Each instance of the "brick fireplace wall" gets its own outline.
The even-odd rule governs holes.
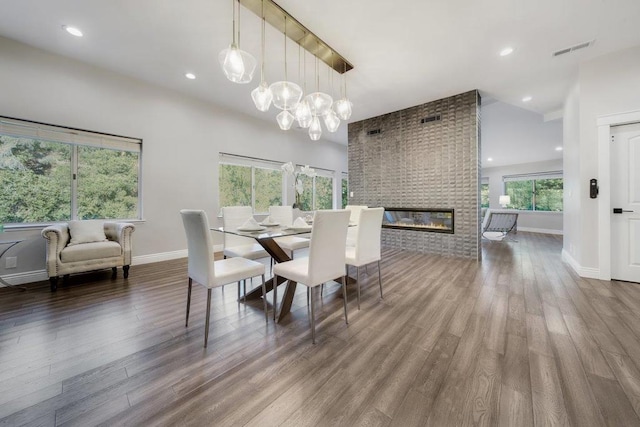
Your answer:
[[[444,234],[418,231],[382,229],[382,242],[385,246],[427,253],[432,253],[480,260],[481,255],[480,244],[480,219],[479,198],[480,164],[480,94],[476,90],[350,124],[348,130],[349,191],[354,193],[349,199],[349,204],[373,206],[415,208],[453,208],[455,212],[455,234]],[[426,118],[439,116],[439,120],[421,122]]]

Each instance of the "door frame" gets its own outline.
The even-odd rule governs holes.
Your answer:
[[[601,116],[597,119],[598,135],[598,171],[599,187],[603,189],[598,196],[599,201],[598,206],[598,221],[599,225],[598,229],[599,245],[599,280],[611,280],[611,223],[610,219],[611,211],[611,167],[610,163],[611,139],[611,127],[637,123],[640,123],[640,110],[628,112]]]

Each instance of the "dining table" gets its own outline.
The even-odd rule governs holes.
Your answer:
[[[278,237],[294,235],[310,235],[312,229],[311,225],[304,227],[299,227],[275,225],[263,226],[258,229],[249,231],[236,228],[212,227],[211,230],[213,231],[251,238],[264,248],[266,252],[270,255],[275,263],[279,263],[289,261],[292,259],[278,244],[276,240]],[[285,282],[287,282],[280,306],[279,310],[276,315],[276,322],[280,322],[291,310],[293,300],[297,285],[297,282],[280,277],[277,277],[277,284],[274,284],[274,277],[265,282],[267,293],[273,290],[274,285],[278,286]],[[261,285],[245,294],[245,300],[256,300],[264,297]]]

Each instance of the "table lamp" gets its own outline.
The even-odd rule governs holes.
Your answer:
[[[504,208],[506,208],[510,203],[510,196],[508,195],[503,195],[499,196],[499,204]]]

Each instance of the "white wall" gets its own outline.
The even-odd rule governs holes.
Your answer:
[[[322,141],[312,142],[304,132],[281,132],[275,123],[264,122],[127,77],[29,47],[0,37],[0,115],[143,139],[143,166],[142,170],[144,222],[138,224],[134,236],[134,257],[184,250],[186,246],[179,210],[183,208],[204,208],[214,225],[218,211],[218,152],[224,152],[310,165],[340,172],[347,171],[347,147],[332,142]],[[0,265],[0,275],[44,269],[44,242],[37,231],[24,232],[5,232],[1,239],[24,237],[30,238],[11,254],[18,256],[19,269],[3,270]]]
[[[563,166],[562,159],[542,162],[525,163],[500,167],[488,167],[482,169],[482,180],[489,179],[489,188],[490,208],[495,209],[501,209],[499,202],[499,196],[504,194],[503,176],[510,175],[545,172],[556,171],[561,171]],[[563,214],[558,212],[544,212],[520,211],[518,219],[518,229],[539,232],[544,232],[558,234],[562,233],[563,227]]]
[[[604,115],[640,110],[640,45],[592,60],[581,65],[578,78],[579,92],[579,149],[570,151],[571,156],[578,156],[579,171],[578,184],[579,190],[578,199],[574,207],[580,212],[580,225],[576,236],[565,242],[564,251],[570,251],[570,245],[577,245],[580,249],[575,252],[574,260],[583,268],[597,271],[599,266],[598,251],[598,199],[589,199],[589,179],[598,177],[597,118]],[[565,124],[575,129],[575,121],[571,118],[566,118]],[[571,93],[567,101],[576,104],[572,100],[575,95]],[[601,194],[609,189],[600,187]],[[572,170],[572,177],[577,172]],[[575,110],[576,105],[569,107]],[[565,156],[570,154],[565,152]]]
[[[581,245],[581,225],[582,217],[580,209],[581,194],[580,165],[580,118],[579,114],[580,108],[580,88],[576,82],[572,87],[565,101],[563,113],[563,145],[564,149],[563,168],[564,173],[563,180],[564,193],[563,198],[564,221],[563,248],[575,260],[580,259]]]

